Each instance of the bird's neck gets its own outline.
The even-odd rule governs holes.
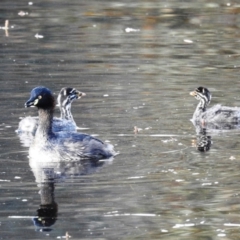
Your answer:
[[[199,117],[200,119],[201,114],[206,111],[207,104],[205,100],[204,102],[204,99],[202,99],[197,106],[193,115],[193,119],[198,120]]]
[[[71,104],[66,104],[68,105],[63,105],[60,107],[61,117],[62,119],[74,121],[73,117],[71,113]]]
[[[36,134],[36,138],[40,138],[41,140],[45,140],[49,138],[53,133],[52,134],[52,129],[53,113],[53,109],[40,109],[38,110],[39,118],[39,125]]]
[[[45,182],[40,184],[41,188],[40,193],[41,199],[41,203],[42,205],[51,204],[54,202],[54,182],[52,181],[53,182],[49,181],[51,182]],[[43,171],[46,169],[42,169]]]

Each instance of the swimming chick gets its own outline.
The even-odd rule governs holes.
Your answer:
[[[86,94],[75,89],[75,88],[66,87],[61,89],[58,95],[58,105],[60,109],[61,115],[61,117],[59,118],[54,117],[52,126],[54,132],[63,131],[75,131],[77,130],[77,126],[73,118],[71,111],[71,106],[72,102],[76,99],[80,99],[82,97],[86,95]],[[39,121],[38,117],[33,117],[29,116],[24,118],[19,122],[18,130],[17,128],[16,132],[19,134],[29,133],[33,135],[35,135],[36,130],[38,126],[38,121]]]
[[[195,97],[198,101],[199,99],[199,104],[198,104],[191,120],[194,124],[200,123],[204,124],[213,123],[227,123],[236,124],[240,123],[240,108],[238,107],[229,107],[223,106],[219,104],[215,105],[207,110],[207,105],[209,105],[211,98],[212,97],[210,92],[207,88],[203,87],[199,87],[194,90],[194,91],[190,92],[190,95]]]
[[[81,133],[65,131],[57,132],[53,132],[52,128],[53,120],[53,114],[55,106],[55,102],[54,97],[50,90],[45,87],[36,87],[31,91],[31,95],[29,100],[25,104],[26,107],[30,107],[34,106],[38,108],[39,119],[39,123],[33,142],[30,147],[29,152],[29,156],[37,161],[76,161],[82,159],[88,158],[93,159],[104,159],[109,158],[116,155],[112,145],[104,143],[100,140],[89,135]]]

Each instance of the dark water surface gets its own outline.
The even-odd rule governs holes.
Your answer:
[[[1,0],[0,13],[1,54],[0,65],[1,76],[0,157],[0,239],[69,239],[66,232],[74,239],[208,239],[240,239],[240,151],[239,130],[212,133],[210,151],[200,152],[192,145],[197,139],[195,129],[189,120],[192,115],[197,103],[188,93],[200,85],[208,87],[213,93],[212,104],[221,103],[231,106],[240,106],[239,86],[240,50],[240,6],[229,1],[135,1],[131,3],[127,1],[64,1],[60,0],[26,1]],[[75,120],[80,128],[86,128],[85,132],[111,142],[120,153],[114,160],[96,164],[86,163],[82,166],[71,166],[72,175],[69,173],[56,182],[37,183],[37,173],[31,168],[28,157],[28,149],[22,146],[18,137],[15,133],[20,117],[37,115],[36,109],[24,109],[24,102],[28,99],[30,90],[37,85],[44,85],[53,90],[56,95],[62,87],[71,86],[85,92],[87,96],[74,103],[72,109]],[[9,20],[9,30],[3,29],[5,20]],[[136,135],[133,131],[135,126],[142,129]],[[44,214],[51,217],[44,219]],[[40,223],[48,227],[43,228]]]

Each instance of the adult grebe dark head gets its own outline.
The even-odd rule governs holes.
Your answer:
[[[41,109],[51,109],[53,110],[55,106],[55,101],[54,97],[52,93],[48,88],[41,86],[39,87],[37,87],[32,90],[31,93],[29,100],[25,103],[25,107],[29,107],[34,106]]]

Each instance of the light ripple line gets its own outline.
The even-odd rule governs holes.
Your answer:
[[[232,223],[225,223],[224,226],[229,226],[240,227],[240,224]]]

